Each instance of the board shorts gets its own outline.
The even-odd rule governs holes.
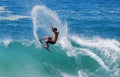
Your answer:
[[[53,42],[51,37],[48,37],[48,43],[53,44],[55,44],[55,42]]]

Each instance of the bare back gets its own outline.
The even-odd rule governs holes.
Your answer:
[[[55,31],[53,31],[54,35],[53,36],[52,41],[55,42],[57,41],[59,32]]]
[[[54,27],[53,29],[52,22],[50,25],[52,30],[54,34],[51,41],[55,43],[56,43],[56,40],[57,42],[59,32],[57,32],[57,27],[56,30]]]

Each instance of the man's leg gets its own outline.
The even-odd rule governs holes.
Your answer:
[[[39,41],[47,39],[46,38],[45,36],[44,38],[40,38]]]
[[[42,38],[39,39],[40,43],[43,39],[44,40],[46,41],[48,39],[47,35],[46,37]]]
[[[47,39],[45,48],[48,48],[49,46],[48,41]]]
[[[50,37],[44,37],[43,39],[45,40],[46,44],[47,45],[43,47],[47,48],[49,47],[49,42],[50,42],[52,38]]]

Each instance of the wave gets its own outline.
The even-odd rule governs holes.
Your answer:
[[[28,18],[26,19],[32,18],[30,16],[26,16],[18,15],[10,15],[6,17],[0,17],[0,20],[5,20],[16,21],[20,19],[23,19]]]
[[[91,39],[85,39],[77,36],[71,35],[69,36],[67,29],[67,24],[65,25],[61,23],[61,21],[56,13],[51,10],[45,6],[41,5],[43,6],[35,6],[32,11],[32,17],[34,26],[34,30],[33,31],[35,39],[39,42],[38,39],[39,35],[41,36],[43,36],[37,33],[37,32],[41,27],[42,31],[41,33],[42,35],[45,31],[47,33],[43,35],[49,35],[51,30],[47,28],[50,22],[50,20],[55,23],[55,26],[60,30],[58,31],[63,31],[59,34],[63,34],[65,35],[61,35],[60,38],[57,43],[55,47],[57,47],[54,49],[54,46],[52,50],[54,50],[57,48],[57,50],[63,53],[67,54],[67,58],[73,57],[74,59],[78,61],[77,63],[79,66],[79,58],[87,58],[87,60],[89,59],[93,61],[93,64],[95,61],[95,67],[89,68],[93,65],[90,63],[89,62],[90,66],[88,68],[87,66],[88,72],[84,71],[86,67],[85,68],[84,64],[86,64],[87,63],[83,63],[83,66],[82,70],[77,70],[77,76],[81,74],[84,74],[81,76],[85,76],[87,77],[89,75],[86,73],[90,73],[89,70],[90,71],[91,71],[94,72],[94,76],[97,69],[97,72],[101,72],[101,70],[104,70],[109,76],[113,75],[110,73],[114,73],[115,76],[119,76],[117,75],[119,74],[115,75],[115,69],[114,69],[117,66],[114,64],[118,64],[119,60],[119,58],[120,52],[119,54],[120,49],[120,47],[119,49],[120,44],[119,42],[115,40],[105,39],[97,38],[99,37],[89,40]],[[69,76],[71,77],[74,76],[60,70],[59,70],[64,77]],[[77,66],[75,67],[79,68],[81,67]],[[118,66],[116,69],[119,69]],[[80,61],[84,61],[83,59]],[[101,69],[98,67],[102,67]],[[56,54],[57,56],[59,55],[57,54]],[[61,47],[60,49],[58,48]],[[73,61],[72,63],[74,64]],[[81,62],[80,64],[82,65]]]
[[[108,11],[108,13],[116,14],[120,14],[120,10],[112,10]]]
[[[7,47],[6,47],[0,45],[0,49],[1,59],[3,59],[5,60],[1,63],[5,65],[0,65],[0,70],[5,71],[8,73],[12,73],[12,72],[16,73],[16,77],[17,76],[21,75],[22,77],[26,76],[29,77],[30,75],[35,76],[44,76],[44,77],[48,76],[48,75],[52,77],[57,77],[55,76],[60,77],[73,76],[73,77],[78,75],[77,73],[76,75],[75,69],[76,71],[78,67],[79,69],[81,65],[81,63],[79,67],[78,63],[79,65],[79,61],[78,60],[77,65],[76,67],[76,62],[74,57],[71,57],[67,56],[66,52],[59,47],[61,46],[50,46],[51,51],[52,51],[51,53],[46,51],[44,48],[36,48],[34,43],[28,46],[27,44],[27,46],[21,42],[15,42],[11,41]],[[10,77],[14,76],[14,74],[11,74]],[[7,64],[7,68],[6,65],[7,61],[9,64]],[[23,71],[24,72],[19,72],[19,71]],[[85,69],[83,68],[85,67],[81,68],[81,69]],[[17,71],[15,70],[20,69]],[[73,73],[73,74],[71,73],[72,71]],[[3,68],[5,68],[6,66],[6,69]],[[2,75],[5,76],[7,75]],[[11,62],[8,62],[9,61]],[[11,70],[8,70],[9,69]],[[38,72],[40,73],[37,73]],[[45,73],[42,73],[43,72]]]
[[[116,72],[119,72],[118,70],[120,69],[118,66],[118,65],[120,61],[119,58],[120,58],[119,54],[120,56],[120,42],[113,39],[102,39],[98,37],[92,38],[94,39],[89,39],[81,38],[77,36],[73,36],[72,38],[71,36],[71,40],[72,40],[78,44],[84,48],[82,49],[88,50],[87,52],[86,50],[86,53],[99,63],[99,64],[107,70],[111,72],[114,72],[114,75]],[[116,76],[120,76],[119,75],[118,73],[117,74]],[[83,48],[79,48],[81,49]]]
[[[4,7],[6,6],[0,6],[0,13],[1,15],[6,13],[7,14],[11,14],[13,12],[8,10]],[[5,19],[7,18],[1,16],[0,19],[0,20]]]
[[[63,42],[59,42],[62,44],[63,48],[65,48],[69,51],[72,50],[70,51],[72,52],[67,52],[68,56],[75,56],[75,57],[79,55],[80,54],[84,54],[88,55],[95,60],[104,68],[107,70],[109,70],[109,69],[105,64],[103,60],[89,49],[87,48],[81,48],[72,46],[71,42],[69,40],[68,42],[66,38],[63,40],[61,41]],[[73,41],[80,44],[78,45],[82,44],[77,41],[79,39],[77,38],[73,39],[74,37],[75,36],[71,36],[72,38],[70,39],[75,40]],[[67,41],[67,42],[64,43],[64,41]],[[84,44],[84,43],[83,42],[83,44]]]
[[[1,20],[6,20],[15,21],[16,19],[16,21],[20,19],[28,18],[32,18],[29,16],[17,15],[13,15],[11,10],[10,12],[8,9],[7,10],[5,6],[0,6],[0,13],[1,13],[5,13],[5,15],[3,14],[3,17],[2,15],[2,14],[1,14],[0,19]]]
[[[55,77],[53,76],[64,77],[89,77],[91,74],[92,72],[92,76],[97,76],[95,77],[104,76],[104,74],[105,72],[107,76],[114,77],[110,75],[112,74],[116,77],[119,77],[119,57],[120,53],[119,53],[118,49],[114,49],[114,46],[117,47],[120,45],[119,41],[115,41],[109,42],[109,40],[105,40],[99,38],[99,40],[98,42],[98,38],[90,39],[89,40],[76,36],[70,36],[72,37],[62,39],[62,43],[61,41],[59,42],[55,45],[54,46],[50,45],[50,50],[52,51],[51,53],[41,47],[36,47],[35,41],[21,40],[23,41],[16,41],[11,39],[1,40],[0,43],[0,49],[1,59],[5,58],[5,60],[1,63],[5,63],[8,62],[7,60],[11,61],[8,65],[12,67],[11,69],[12,71],[11,72],[14,72],[19,73],[15,76],[19,75],[23,75],[23,77],[25,76],[24,74],[28,75],[26,76],[28,77],[29,75],[34,74],[31,76],[45,76],[49,75]],[[3,69],[3,68],[7,66],[3,65],[0,65],[0,70],[8,72],[11,70]],[[108,43],[105,43],[110,45],[100,44],[98,43],[101,43],[99,41],[103,42],[103,41]],[[20,71],[24,71],[23,72],[19,72],[15,70],[19,68],[22,68],[18,70]],[[104,73],[99,73],[103,71],[104,69]],[[12,57],[16,57],[15,59]],[[14,64],[14,66],[12,65],[10,64]],[[20,64],[21,62],[22,64],[22,65]],[[89,63],[89,65],[86,64]],[[44,72],[44,73],[41,72],[45,71]],[[12,76],[14,75],[12,74],[11,74]],[[112,47],[113,45],[113,48],[110,47]]]
[[[119,56],[120,52],[120,45],[119,41],[117,41],[113,39],[114,40],[106,39],[102,39],[98,37],[97,37],[92,40],[88,39],[89,40],[83,39],[75,36],[74,35],[71,39],[75,41],[77,42],[75,43],[79,43],[81,45],[89,47],[96,48],[105,53],[106,55],[104,56],[109,57],[111,54],[107,52],[110,52],[112,53],[114,50],[114,53],[112,54],[118,54]],[[114,59],[112,59],[113,63],[112,61],[113,64],[115,60],[116,62],[116,58],[114,57],[115,58],[111,57]],[[115,55],[111,55],[113,56]],[[118,57],[117,55],[116,57]],[[77,39],[77,40],[76,41],[76,39]]]
[[[2,11],[6,10],[5,7],[6,6],[0,6],[0,11]]]
[[[6,6],[0,6],[0,13],[12,13],[12,11],[9,11],[7,8],[6,10]]]
[[[63,75],[65,76],[63,77],[69,76],[75,76],[75,71],[74,74],[74,75],[72,74],[73,75],[70,74],[71,70],[76,70],[75,69],[78,67],[71,67],[76,64],[74,62],[74,58],[68,57],[67,56],[65,53],[65,51],[59,48],[61,47],[57,46],[54,47],[52,45],[50,48],[52,52],[51,53],[46,51],[44,48],[36,48],[35,46],[35,42],[28,46],[27,44],[27,46],[24,44],[22,44],[27,42],[25,42],[9,41],[9,44],[7,43],[8,44],[7,47],[2,45],[2,42],[0,45],[0,58],[3,59],[2,64],[0,66],[0,70],[5,72],[1,72],[4,75],[1,75],[7,77],[7,75],[3,73],[11,73],[13,72],[17,74],[16,75],[12,74],[9,75],[9,77],[18,76],[24,77],[28,77],[31,76],[29,75],[38,77],[40,76],[47,77],[45,76],[54,77],[62,77]],[[6,42],[8,41],[7,39]],[[1,64],[1,59],[0,62]],[[63,73],[61,72],[64,72],[64,74]],[[69,62],[69,66],[68,64]],[[11,62],[8,62],[9,61]],[[5,68],[7,69],[4,69]]]
[[[85,38],[75,35],[69,35],[68,31],[67,30],[67,24],[62,24],[62,21],[61,21],[56,13],[45,6],[35,6],[32,11],[32,15],[33,23],[34,27],[33,32],[35,40],[30,41],[30,40],[25,39],[21,40],[8,39],[0,40],[0,76],[5,77],[49,77],[98,77],[102,77],[100,76],[109,77],[118,77],[120,76],[119,72],[120,72],[119,62],[120,63],[119,57],[120,55],[120,44],[117,40],[111,39],[105,39],[97,37],[93,38]],[[41,27],[43,31],[47,29],[49,31],[45,33],[48,35],[51,29],[48,29],[49,21],[51,19],[55,26],[59,29],[60,33],[61,34],[59,39],[55,45],[50,45],[50,50],[52,51],[51,53],[47,51],[47,50],[40,46],[38,48],[38,43],[36,47],[36,42],[39,42],[38,38],[42,32],[39,35],[38,31]],[[19,15],[18,18],[19,20]]]

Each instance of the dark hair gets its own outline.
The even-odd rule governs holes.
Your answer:
[[[52,28],[56,31],[57,31],[57,28]]]

